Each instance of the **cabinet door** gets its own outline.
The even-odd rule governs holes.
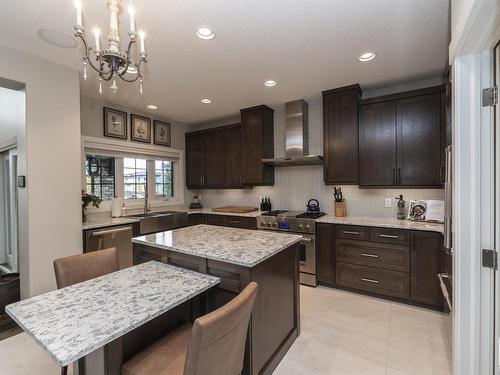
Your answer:
[[[396,110],[394,101],[362,105],[359,110],[359,186],[387,186],[395,184],[396,172]]]
[[[416,186],[441,186],[441,93],[426,95],[397,100],[398,163],[397,180],[397,185]]]
[[[212,131],[214,132],[209,132],[204,135],[205,141],[205,168],[206,172],[204,182],[204,187],[208,188],[223,187],[224,181],[224,134],[220,131]]]
[[[424,304],[442,309],[443,305],[443,301],[437,274],[442,272],[443,238],[441,233],[420,231],[412,231],[411,262],[411,300],[415,302]]]
[[[259,106],[241,110],[241,159],[242,183],[246,185],[274,185],[274,168],[261,162],[263,158],[272,158],[274,154],[273,110],[265,106]]]
[[[263,116],[261,112],[257,110],[242,113],[242,131],[241,135],[244,142],[242,142],[242,175],[245,183],[251,184],[254,183],[259,183],[262,177],[262,164],[261,159],[263,158],[262,147],[258,146],[263,144],[263,135],[262,128]]]
[[[358,184],[358,178],[358,101],[361,91],[358,85],[346,87],[345,90],[338,89],[332,92],[325,92],[323,96],[324,126],[324,180],[326,184]]]
[[[204,135],[199,134],[197,135],[187,135],[185,139],[186,141],[186,184],[188,188],[203,188],[203,181],[205,174],[205,142]]]
[[[317,225],[317,242],[316,246],[317,260],[317,269],[318,281],[321,283],[333,285],[335,281],[335,267],[334,244],[334,225],[321,223]]]
[[[241,126],[236,128],[230,129],[224,132],[224,186],[232,188],[242,186],[241,175]]]

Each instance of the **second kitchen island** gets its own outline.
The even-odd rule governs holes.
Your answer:
[[[251,281],[257,282],[259,289],[249,328],[243,374],[271,374],[300,333],[299,256],[299,244],[302,236],[260,231],[239,229],[205,225],[198,225],[190,227],[133,238],[135,264],[154,260],[219,277],[221,283],[208,295],[206,310],[211,311],[223,305],[236,296]]]

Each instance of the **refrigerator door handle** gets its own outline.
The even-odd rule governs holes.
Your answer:
[[[452,213],[452,175],[451,170],[452,166],[451,159],[452,155],[452,151],[451,146],[447,146],[445,150],[446,160],[445,183],[445,206],[444,229],[444,247],[447,252],[451,253],[452,243],[452,227],[451,223]]]

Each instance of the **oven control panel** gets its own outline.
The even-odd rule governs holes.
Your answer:
[[[257,228],[260,229],[266,230],[285,231],[299,233],[306,233],[315,234],[315,221],[310,219],[284,218],[265,216],[258,216],[257,219]]]

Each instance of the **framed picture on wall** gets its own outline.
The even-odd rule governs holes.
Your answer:
[[[131,114],[131,139],[140,142],[151,143],[151,119],[149,118],[133,114]]]
[[[104,107],[103,108],[104,136],[114,138],[127,139],[128,136],[127,131],[127,113],[125,112],[110,108]]]
[[[155,120],[154,121],[154,144],[167,146],[171,146],[171,127],[170,123],[166,123],[161,121]]]

